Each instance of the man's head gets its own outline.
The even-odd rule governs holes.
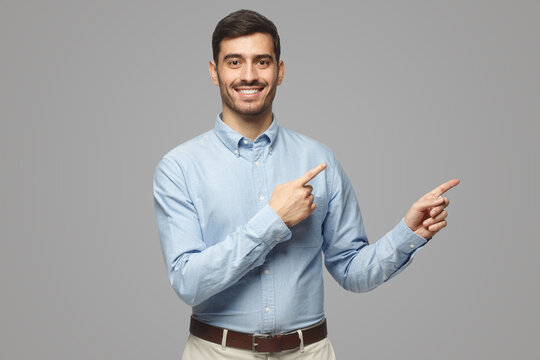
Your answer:
[[[212,36],[212,49],[214,62],[218,63],[218,58],[220,50],[221,41],[227,38],[235,38],[252,34],[257,33],[269,34],[272,38],[276,63],[280,61],[280,38],[276,26],[268,19],[255,11],[245,10],[239,10],[230,14],[221,20],[216,26]]]
[[[214,84],[220,87],[224,116],[228,117],[233,115],[248,118],[262,117],[268,119],[272,111],[272,103],[275,96],[277,85],[281,84],[284,74],[284,63],[278,59],[280,50],[279,38],[276,28],[272,22],[258,13],[247,10],[241,10],[228,15],[217,24],[212,40],[214,61],[210,61],[209,68],[210,74]]]

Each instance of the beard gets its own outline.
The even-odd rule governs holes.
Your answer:
[[[261,115],[265,113],[271,109],[273,101],[275,97],[277,85],[275,81],[273,86],[269,88],[268,84],[257,82],[247,83],[243,82],[238,84],[234,84],[229,87],[226,84],[222,83],[218,74],[218,79],[223,106],[225,106],[237,114],[242,116],[253,117]],[[236,86],[247,86],[262,87],[263,91],[269,89],[265,97],[256,101],[243,101],[235,97],[236,90],[235,89]]]

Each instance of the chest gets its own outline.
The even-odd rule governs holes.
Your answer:
[[[275,186],[295,179],[312,168],[314,161],[302,156],[269,154],[245,154],[241,156],[209,157],[203,162],[193,164],[186,174],[188,182],[190,194],[198,215],[202,234],[208,246],[212,245],[243,226],[260,210],[268,204]],[[291,230],[294,236],[305,238],[307,234],[321,228],[327,206],[326,180],[324,172],[310,182],[317,207],[313,214]],[[300,240],[295,244],[301,244]]]

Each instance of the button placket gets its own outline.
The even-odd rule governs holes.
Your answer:
[[[274,289],[274,278],[271,264],[272,260],[271,256],[260,269],[261,289],[261,303],[262,325],[262,333],[270,333],[274,331],[275,321],[275,310],[274,312],[275,305],[274,296],[275,298]]]
[[[264,171],[264,166],[261,166],[262,164],[261,154],[263,154],[263,145],[260,141],[253,144],[253,148],[252,169],[254,178],[254,182],[257,200],[257,208],[260,209],[264,207],[268,202],[269,199],[267,191],[266,182],[266,175]]]
[[[271,250],[267,256],[264,264],[260,268],[259,273],[261,284],[261,297],[260,310],[262,321],[261,327],[262,333],[270,333],[274,331],[276,321],[275,314],[275,297],[274,290],[275,286],[272,268],[273,250]],[[265,164],[268,147],[268,140],[263,138],[258,138],[253,145],[252,169],[257,207],[260,209],[268,204],[271,194],[268,189],[265,168]]]

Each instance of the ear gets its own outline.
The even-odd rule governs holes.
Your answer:
[[[281,59],[278,65],[278,72],[277,85],[281,85],[283,78],[285,74],[285,68],[284,63]]]
[[[210,61],[209,64],[209,72],[213,83],[218,86],[219,84],[217,70],[217,66],[214,61]]]

